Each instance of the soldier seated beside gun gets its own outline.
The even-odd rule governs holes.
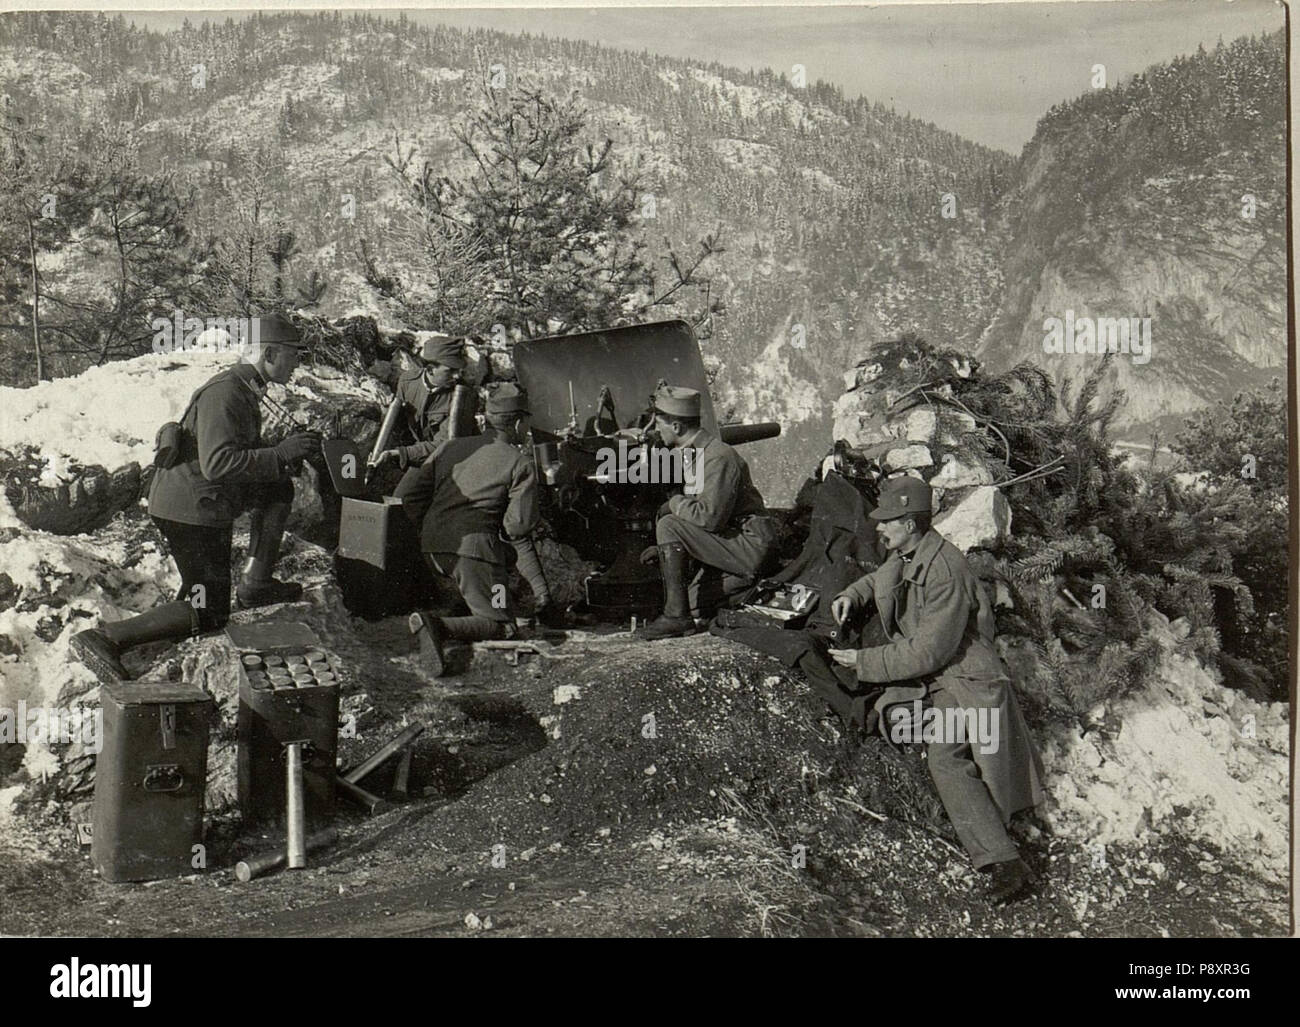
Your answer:
[[[694,389],[664,385],[655,393],[654,426],[666,447],[684,449],[683,466],[692,473],[687,492],[672,496],[660,509],[656,524],[656,546],[641,554],[646,561],[658,557],[664,588],[664,612],[643,629],[642,637],[653,640],[690,635],[696,630],[692,613],[707,614],[709,600],[732,595],[749,587],[764,571],[776,551],[779,534],[777,523],[767,512],[762,498],[752,482],[748,465],[736,450],[701,427],[701,394]]]

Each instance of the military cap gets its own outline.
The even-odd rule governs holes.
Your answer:
[[[278,312],[263,316],[257,318],[258,340],[260,344],[272,344],[293,346],[301,350],[309,349],[309,345],[303,338],[301,332],[288,316],[282,313]]]
[[[909,475],[903,475],[886,480],[881,487],[877,506],[869,515],[873,520],[882,521],[898,518],[917,513],[928,513],[932,511],[932,497],[931,488],[928,483]]]
[[[664,385],[656,393],[654,399],[655,412],[667,417],[699,418],[701,414],[701,394],[696,390],[685,387]]]
[[[486,416],[503,416],[529,413],[527,392],[516,384],[507,382],[500,385],[489,394],[486,405]]]
[[[454,369],[463,369],[468,365],[464,355],[462,339],[454,339],[444,335],[437,335],[426,340],[421,347],[419,354],[420,360],[426,364],[434,363]]]

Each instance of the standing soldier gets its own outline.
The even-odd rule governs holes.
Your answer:
[[[701,394],[693,389],[663,385],[654,398],[655,429],[666,446],[682,451],[686,491],[665,502],[656,523],[656,547],[646,555],[657,554],[664,587],[664,613],[646,626],[643,637],[652,640],[689,635],[695,631],[691,606],[700,607],[699,593],[716,586],[727,596],[753,583],[775,552],[779,532],[751,478],[747,462],[734,449],[701,427]],[[703,565],[697,575],[695,603],[689,591],[688,561],[692,559]]]
[[[447,639],[471,641],[513,637],[515,625],[508,594],[508,573],[513,541],[528,536],[539,523],[539,499],[534,462],[517,447],[527,437],[529,416],[526,393],[509,383],[500,386],[488,398],[486,413],[487,430],[481,435],[453,439],[441,444],[414,474],[406,476],[397,491],[405,512],[420,531],[423,556],[441,583],[452,583],[470,610],[470,616],[440,617],[427,610],[411,615],[411,631],[420,635],[422,656],[434,677],[444,673],[443,642]]]
[[[831,649],[828,654],[839,665],[853,669],[859,682],[885,687],[872,708],[884,732],[887,720],[916,702],[927,702],[959,736],[927,741],[926,762],[946,812],[976,869],[990,872],[990,900],[1000,905],[1026,889],[1033,877],[1005,828],[1013,814],[1043,801],[1042,769],[994,642],[993,616],[986,593],[961,552],[931,527],[931,487],[922,480],[905,475],[888,480],[882,487],[878,507],[870,513],[889,556],[877,570],[862,577],[833,600],[832,612],[840,624],[873,599],[886,643],[859,649]],[[992,745],[975,744],[964,724],[993,723]],[[914,722],[907,733],[916,741],[922,727]]]
[[[294,494],[292,478],[304,460],[320,451],[319,437],[305,433],[293,434],[274,446],[260,446],[261,401],[270,382],[286,383],[299,363],[305,346],[297,329],[285,315],[260,318],[259,342],[243,361],[213,377],[196,391],[181,419],[182,439],[178,462],[156,470],[150,488],[149,513],[166,541],[182,578],[177,598],[145,613],[77,634],[70,642],[72,652],[104,682],[130,678],[121,661],[123,651],[148,642],[175,640],[222,627],[229,617],[232,597],[231,550],[234,519],[244,510],[250,514],[250,550],[236,594],[243,608],[296,600],[302,593],[301,585],[275,580],[272,575]]]

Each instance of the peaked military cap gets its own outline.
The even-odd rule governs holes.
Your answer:
[[[462,340],[454,339],[444,335],[438,335],[426,340],[421,347],[419,357],[426,364],[434,363],[455,369],[462,369],[467,366]]]
[[[700,418],[701,414],[701,394],[696,390],[685,387],[664,385],[656,393],[654,399],[655,412],[668,417]]]
[[[931,487],[925,482],[909,475],[902,475],[885,481],[881,486],[878,505],[869,515],[874,520],[883,521],[898,518],[917,513],[928,513],[932,511],[932,496]]]
[[[309,349],[309,345],[303,338],[301,332],[288,316],[279,312],[261,316],[257,319],[258,339],[261,344],[291,345],[301,350]]]
[[[488,416],[498,415],[525,414],[529,413],[527,392],[519,386],[513,383],[508,382],[500,385],[489,394],[486,405],[486,412]]]

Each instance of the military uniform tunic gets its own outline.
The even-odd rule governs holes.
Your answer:
[[[504,596],[513,549],[501,535],[514,539],[526,537],[536,528],[541,515],[534,462],[492,428],[482,435],[453,439],[440,444],[415,473],[406,475],[397,491],[406,513],[421,531],[421,549],[433,559],[437,570],[453,578],[474,615],[509,622],[512,613],[493,602],[494,594]]]
[[[994,619],[987,595],[961,551],[931,528],[907,559],[893,551],[879,569],[858,579],[842,593],[861,605],[874,599],[887,643],[858,650],[856,670],[859,681],[889,686],[875,704],[882,732],[888,732],[890,706],[925,699],[937,709],[985,710],[997,716],[998,740],[993,752],[984,752],[979,744],[945,742],[928,744],[927,763],[948,815],[977,868],[1018,857],[1004,826],[1013,814],[1043,801],[1042,769],[994,641]]]
[[[702,429],[683,453],[687,473],[686,492],[668,499],[668,512],[655,523],[657,544],[680,542],[692,558],[741,582],[748,582],[757,577],[775,549],[778,531],[753,483],[747,462],[730,446]]]
[[[398,447],[400,466],[404,469],[418,466],[443,442],[448,440],[451,425],[450,416],[455,385],[434,389],[430,388],[425,380],[423,367],[416,367],[403,374],[399,379],[395,391],[407,415],[408,427],[417,441],[410,445]]]

